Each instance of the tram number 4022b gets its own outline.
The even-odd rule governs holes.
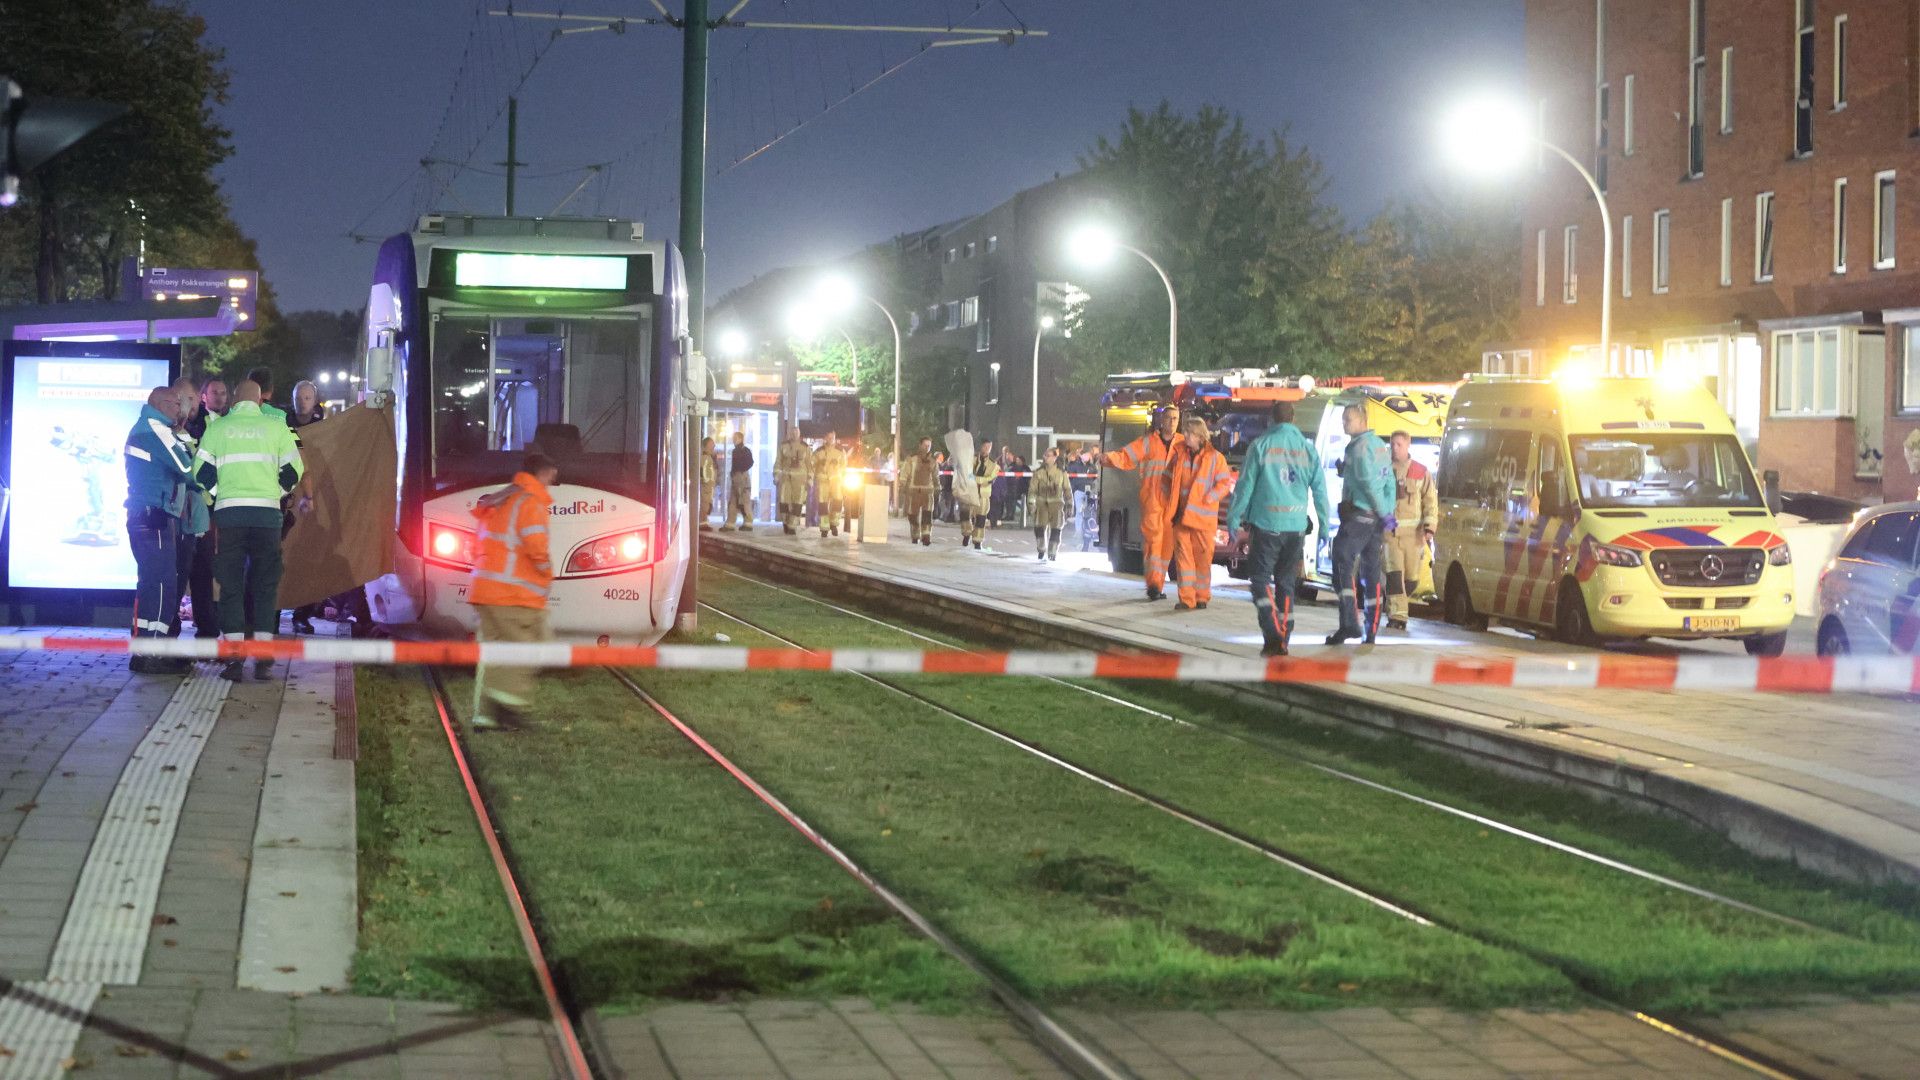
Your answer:
[[[608,588],[603,591],[603,597],[610,600],[623,601],[632,601],[637,602],[643,600],[643,595],[639,590],[628,588]]]

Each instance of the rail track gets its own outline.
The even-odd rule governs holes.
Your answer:
[[[978,718],[971,717],[885,678],[859,673],[855,676],[873,683],[1076,776],[1150,806],[1215,837],[1240,845],[1377,907],[1413,922],[1454,932],[1492,948],[1518,952],[1557,971],[1598,1006],[1641,1023],[1698,1050],[1774,1080],[1812,1080],[1814,1075],[1675,1018],[1658,1016],[1615,1000],[1595,984],[1595,980],[1567,959],[1488,934],[1423,911],[1408,900],[1346,880],[1292,852],[1209,819],[1116,778],[1105,776]],[[1831,931],[1614,860],[1494,820],[1317,763],[1295,758],[1328,774],[1486,825],[1526,840],[1712,901],[1800,928],[1824,932]],[[909,628],[727,570],[730,575],[929,642],[936,640]],[[701,607],[795,649],[809,646],[736,613],[704,601]],[[1051,680],[1103,699],[1190,727],[1213,729],[1063,680]],[[1234,735],[1237,741],[1278,754],[1278,749]]]

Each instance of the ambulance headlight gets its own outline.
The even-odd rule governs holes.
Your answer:
[[[1593,547],[1593,552],[1596,559],[1601,565],[1629,568],[1641,566],[1643,561],[1640,551],[1609,544],[1597,543]]]
[[[1774,566],[1786,566],[1792,563],[1791,548],[1787,545],[1783,544],[1768,550],[1767,555],[1768,564]]]

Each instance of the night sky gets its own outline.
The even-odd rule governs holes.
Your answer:
[[[710,299],[768,269],[835,256],[894,234],[973,214],[1073,166],[1097,135],[1115,133],[1129,104],[1223,105],[1242,113],[1256,132],[1285,127],[1328,165],[1331,198],[1354,222],[1438,179],[1430,131],[1450,88],[1520,86],[1523,0],[1007,0],[980,6],[970,25],[1014,25],[1012,14],[1053,36],[1016,44],[934,49],[737,168],[731,162],[917,50],[921,38],[734,29],[714,33],[708,225]],[[417,169],[456,99],[438,154],[460,159],[553,23],[479,18],[471,0],[347,0],[267,6],[256,0],[189,0],[226,54],[234,83],[221,120],[233,130],[234,154],[219,173],[240,225],[258,241],[264,269],[286,310],[362,305],[375,249],[345,235],[401,232],[430,193],[440,208],[498,212],[504,179],[465,172],[442,194]],[[614,160],[567,208],[567,212],[642,216],[652,237],[672,237],[676,223],[679,34],[666,28],[634,26],[624,35],[585,32],[555,40],[521,90],[521,213],[546,213],[587,175],[568,167]],[[976,11],[972,0],[752,0],[742,19],[943,23]],[[521,0],[518,8],[643,17],[653,9],[641,0]],[[473,160],[491,171],[504,156],[504,123],[497,125]],[[471,40],[462,92],[451,95]]]

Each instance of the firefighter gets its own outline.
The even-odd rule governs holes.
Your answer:
[[[528,455],[509,486],[481,498],[471,511],[479,522],[477,558],[467,598],[477,612],[480,642],[543,642],[550,639],[547,599],[553,574],[548,535],[551,486],[557,481],[558,469],[553,460],[537,452]],[[477,731],[521,730],[535,690],[534,668],[481,664],[476,671],[472,727]]]
[[[784,533],[797,536],[799,527],[804,521],[812,454],[798,426],[789,428],[789,438],[778,449],[775,469],[779,515]]]
[[[728,500],[721,530],[733,528],[737,514],[739,531],[751,531],[753,520],[751,488],[751,477],[755,462],[751,449],[746,446],[744,431],[734,431],[730,460]]]
[[[1295,407],[1292,402],[1276,402],[1271,409],[1272,426],[1250,444],[1226,519],[1227,532],[1237,537],[1243,525],[1249,532],[1250,589],[1263,639],[1262,656],[1287,656],[1292,624],[1291,604],[1305,553],[1305,539],[1317,520],[1322,530],[1329,519],[1329,501],[1320,459],[1311,440],[1294,425]],[[1316,517],[1310,520],[1307,515],[1309,494]]]
[[[1173,550],[1172,493],[1169,471],[1174,452],[1180,441],[1175,431],[1179,418],[1178,408],[1169,404],[1155,414],[1151,430],[1122,449],[1101,456],[1102,465],[1127,471],[1138,470],[1140,483],[1140,528],[1147,600],[1163,599],[1166,574]]]
[[[1437,489],[1430,469],[1410,457],[1412,436],[1404,430],[1395,432],[1389,440],[1396,495],[1394,514],[1397,526],[1386,538],[1386,574],[1389,611],[1388,626],[1393,629],[1405,630],[1408,624],[1410,602],[1425,572],[1438,520]]]
[[[183,514],[191,513],[188,501],[200,498],[191,478],[193,453],[174,431],[184,408],[180,395],[167,386],[153,389],[127,437],[123,453],[128,486],[127,527],[138,575],[131,636],[138,639],[167,637],[170,617],[176,616],[180,603],[178,545]],[[173,675],[190,673],[192,667],[186,660],[133,655],[127,667],[135,673]]]
[[[978,494],[974,514],[962,520],[962,547],[970,544],[976,550],[980,549],[987,528],[992,489],[1001,472],[992,452],[993,444],[989,439],[981,443],[971,467],[972,481]],[[956,484],[967,481],[956,473]]]
[[[815,486],[819,509],[820,536],[839,535],[844,498],[844,482],[847,464],[846,455],[839,445],[836,432],[828,432],[820,448],[813,453],[810,465],[810,474]]]
[[[1233,484],[1233,474],[1223,455],[1211,445],[1207,422],[1197,417],[1184,421],[1182,442],[1177,448],[1169,478],[1174,497],[1169,517],[1174,537],[1174,563],[1179,597],[1176,610],[1187,611],[1207,607],[1211,597],[1210,585],[1220,506]]]
[[[1357,637],[1373,645],[1377,632],[1383,588],[1383,537],[1394,530],[1394,478],[1390,452],[1384,442],[1368,427],[1366,405],[1358,402],[1344,407],[1343,428],[1350,437],[1341,468],[1343,488],[1339,530],[1332,543],[1332,574],[1339,596],[1340,627],[1325,640],[1328,645],[1340,645]]]
[[[217,534],[214,566],[222,638],[272,640],[278,630],[278,589],[282,573],[282,501],[298,484],[305,467],[295,438],[282,413],[269,414],[261,404],[262,388],[249,378],[235,388],[235,402],[226,417],[208,429],[197,454],[199,484],[214,496],[212,519]],[[244,662],[236,658],[226,664],[220,676],[232,682],[241,680]],[[274,661],[261,657],[254,662],[254,678],[264,681],[270,678]]]
[[[709,436],[702,439],[699,493],[699,530],[704,531],[714,530],[708,521],[713,505],[714,490],[717,482],[717,468],[714,461],[715,449],[715,440]]]
[[[906,459],[902,475],[906,494],[905,511],[910,533],[910,543],[916,542],[926,546],[931,546],[932,507],[939,477],[931,437],[921,439],[917,451]]]
[[[1029,492],[1037,554],[1041,560],[1057,561],[1057,551],[1064,523],[1071,482],[1060,462],[1060,450],[1056,447],[1049,447],[1033,471]]]

